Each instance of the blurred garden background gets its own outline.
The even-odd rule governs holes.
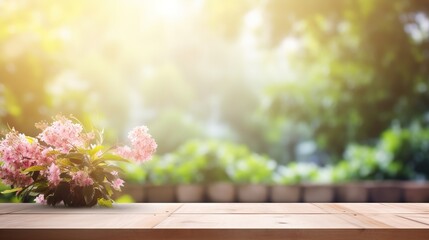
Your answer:
[[[159,145],[156,158],[142,166],[128,165],[125,175],[126,183],[160,185],[170,185],[221,182],[264,184],[321,184],[376,180],[406,180],[423,181],[429,179],[429,1],[423,0],[261,0],[218,1],[214,0],[160,0],[156,1],[122,0],[63,1],[41,0],[0,0],[0,128],[6,130],[10,127],[29,135],[37,135],[34,123],[60,114],[76,116],[89,128],[104,129],[109,143],[126,141],[126,134],[133,126],[146,124]],[[12,201],[12,195],[5,195],[2,201]]]

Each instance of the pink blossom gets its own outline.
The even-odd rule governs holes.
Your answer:
[[[21,134],[14,130],[11,130],[0,142],[0,179],[2,179],[5,184],[17,187],[22,187],[30,184],[34,181],[27,175],[21,172],[28,168],[36,165],[40,162],[44,161],[44,157],[42,155],[42,146],[37,141],[37,139],[28,138],[23,134]]]
[[[73,174],[72,175],[72,179],[75,183],[76,185],[84,187],[85,186],[89,186],[93,184],[94,183],[93,179],[89,177],[88,173],[84,171],[79,171]]]
[[[47,200],[45,199],[43,194],[39,194],[35,199],[34,201],[37,203],[45,205],[47,204]]]
[[[123,185],[124,181],[122,179],[118,178],[114,180],[111,184],[114,189],[118,191],[122,190],[121,189],[121,187],[125,186]]]
[[[57,120],[53,122],[50,126],[44,126],[43,132],[38,135],[38,138],[49,145],[50,145],[62,152],[65,153],[69,152],[73,147],[84,147],[85,142],[88,138],[87,134],[82,133],[83,129],[82,125],[72,122],[71,120],[64,117],[57,117]],[[42,123],[37,126],[42,127]]]
[[[126,146],[119,147],[115,150],[117,154],[125,158],[133,160],[137,162],[141,162],[145,161],[150,160],[156,149],[157,145],[155,141],[152,137],[148,132],[148,128],[145,126],[141,126],[135,128],[129,132],[128,137],[131,142],[132,147]]]
[[[48,169],[48,181],[49,181],[51,185],[56,186],[60,183],[61,180],[60,175],[61,174],[60,170],[57,165],[56,166],[53,162]]]
[[[128,146],[120,146],[115,149],[115,153],[124,158],[129,159],[133,158],[133,150]]]
[[[54,162],[56,158],[55,154],[53,154],[54,149],[50,147],[43,149],[41,153],[42,157],[39,161],[39,164],[44,165],[49,165],[53,162]]]

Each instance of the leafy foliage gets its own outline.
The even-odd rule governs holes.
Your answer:
[[[319,168],[316,164],[298,163],[292,163],[287,165],[280,165],[276,170],[273,177],[273,182],[277,184],[298,184],[304,182],[316,181],[317,177]]]
[[[345,160],[336,165],[336,171],[338,175],[342,175],[343,179],[429,179],[429,130],[418,125],[413,125],[411,128],[405,128],[393,127],[385,131],[382,135],[380,140],[375,147],[356,145],[349,146],[345,154]]]
[[[112,143],[129,124],[146,120],[160,143],[160,154],[169,154],[184,142],[197,137],[226,139],[243,143],[256,153],[268,155],[289,168],[296,169],[289,162],[299,159],[296,148],[304,141],[316,142],[319,150],[328,155],[333,164],[343,156],[347,162],[339,162],[331,173],[335,179],[406,178],[421,178],[428,175],[424,137],[413,130],[408,134],[404,129],[381,136],[394,122],[406,127],[413,121],[427,122],[429,59],[429,37],[427,26],[429,11],[427,1],[411,0],[310,0],[224,1],[208,0],[190,4],[185,1],[177,1],[172,5],[165,1],[143,1],[114,3],[102,1],[60,1],[40,0],[37,5],[28,1],[3,1],[0,22],[0,44],[3,48],[0,57],[0,130],[12,125],[21,132],[34,135],[33,123],[59,112],[72,113],[80,118],[86,126],[95,121],[106,128],[106,138]],[[191,149],[171,157],[179,160],[158,160],[168,162],[179,168],[176,173],[170,166],[156,167],[150,178],[144,175],[144,168],[129,171],[131,181],[172,182],[193,182],[231,180],[226,170],[233,160],[242,158],[246,147],[223,143],[206,143],[194,148],[206,149],[203,155]],[[278,181],[283,182],[307,181],[286,171]],[[78,159],[67,159],[77,164]],[[201,171],[205,174],[192,174]]]
[[[65,206],[78,207],[86,206],[91,207],[98,203],[104,206],[111,206],[113,190],[111,184],[117,177],[112,174],[112,171],[121,171],[121,169],[111,163],[113,161],[128,161],[118,157],[111,158],[108,154],[98,156],[90,154],[96,147],[89,149],[77,149],[67,154],[60,154],[56,162],[59,168],[62,169],[61,182],[54,188],[51,187],[50,182],[45,175],[40,174],[40,171],[45,171],[48,169],[40,169],[41,166],[27,168],[24,172],[33,177],[33,183],[21,189],[17,189],[17,195],[24,199],[32,196],[43,195],[46,200],[48,205],[55,205],[63,202]],[[77,172],[82,170],[85,170],[93,180],[93,184],[86,186],[79,186],[73,185],[72,177],[69,173]]]
[[[374,140],[395,121],[406,125],[426,114],[429,99],[427,94],[428,84],[426,78],[429,68],[423,67],[429,63],[429,58],[422,53],[427,51],[428,38],[415,39],[415,35],[429,11],[428,5],[420,1],[390,1],[386,0],[374,1],[369,0],[323,1],[289,1],[276,0],[267,2],[266,9],[271,32],[271,38],[274,45],[288,39],[294,39],[300,42],[297,53],[290,55],[290,61],[298,73],[291,79],[272,85],[268,90],[271,101],[269,109],[273,115],[285,117],[285,121],[292,121],[296,124],[305,123],[313,132],[313,136],[322,148],[339,157],[349,142],[360,142],[367,143]],[[414,33],[409,31],[415,27]]]
[[[263,183],[266,184],[271,183],[272,179],[272,175],[276,165],[275,161],[271,160],[266,157],[256,154],[251,154],[249,155],[235,160],[231,165],[227,167],[228,174],[233,181],[237,183],[246,183],[259,184]]]
[[[154,157],[151,162],[147,164],[148,172],[148,183],[156,185],[165,185],[172,184],[174,183],[173,174],[173,173],[175,169],[175,161],[174,156],[170,154],[166,154],[161,157],[159,156]]]

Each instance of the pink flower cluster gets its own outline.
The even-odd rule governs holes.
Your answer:
[[[94,183],[93,179],[89,177],[88,173],[84,171],[79,171],[77,172],[72,174],[72,179],[77,186],[79,186],[83,187],[92,185]]]
[[[56,149],[64,153],[68,152],[74,147],[83,147],[87,138],[86,134],[82,133],[83,129],[82,125],[77,123],[73,123],[71,120],[64,117],[57,117],[57,120],[53,122],[50,126],[42,126],[39,123],[39,128],[42,128],[43,132],[39,134],[38,138],[49,145],[53,146]]]
[[[61,179],[60,176],[61,172],[57,165],[56,165],[53,163],[49,166],[48,171],[47,178],[51,185],[56,186],[60,183]]]
[[[55,188],[62,182],[69,183],[71,193],[73,188],[91,186],[106,191],[105,184],[109,184],[114,190],[119,191],[124,186],[124,182],[115,170],[110,173],[113,177],[108,175],[107,167],[111,166],[102,155],[107,153],[100,150],[96,153],[92,153],[98,149],[105,149],[101,142],[95,142],[91,144],[95,137],[94,132],[84,132],[81,124],[76,123],[65,117],[57,116],[52,124],[41,123],[35,126],[43,130],[36,138],[31,138],[12,130],[0,141],[0,181],[15,188],[24,188],[36,183],[38,187],[21,190],[17,189],[17,195],[32,193],[37,195],[35,202],[46,204],[48,199],[55,199]],[[144,125],[133,129],[128,136],[131,142],[131,147],[123,146],[111,149],[116,157],[120,156],[127,159],[142,162],[150,159],[158,146]],[[110,197],[111,191],[102,193]],[[99,169],[106,167],[106,169],[100,171]],[[71,204],[82,204],[80,203],[67,203]]]
[[[145,161],[150,160],[156,149],[157,145],[155,141],[152,137],[148,132],[148,128],[145,126],[141,126],[135,128],[129,132],[128,137],[131,142],[132,147],[126,146],[119,147],[116,149],[116,153],[124,158],[131,159],[137,162],[141,162]]]
[[[27,175],[21,172],[30,167],[37,165],[41,162],[45,162],[46,158],[42,152],[42,146],[38,143],[37,139],[30,139],[14,130],[13,130],[5,136],[5,138],[0,141],[0,156],[3,163],[0,167],[0,179],[2,179],[5,184],[12,185],[15,187],[23,187],[33,182],[30,176]]]
[[[120,191],[121,189],[121,187],[125,186],[123,185],[124,181],[122,179],[118,178],[116,178],[111,184],[112,186],[115,190]]]
[[[47,204],[47,200],[45,199],[43,194],[41,194],[37,196],[34,201],[37,203],[45,205]]]

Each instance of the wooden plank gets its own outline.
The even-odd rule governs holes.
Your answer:
[[[207,203],[203,204],[157,203],[143,203],[139,204],[119,204],[111,208],[60,208],[45,207],[34,204],[0,204],[0,210],[4,212],[0,217],[0,239],[23,239],[42,240],[59,239],[89,239],[93,240],[126,239],[130,240],[139,239],[220,239],[224,240],[235,239],[296,239],[300,240],[321,239],[330,239],[334,240],[345,239],[371,239],[375,240],[388,239],[429,239],[429,221],[428,204],[336,203],[325,204],[293,203],[251,203],[247,204],[239,203]]]
[[[12,214],[0,215],[0,229],[95,229],[109,229],[132,228],[151,228],[158,224],[163,220],[167,218],[169,214],[133,214],[130,213],[126,214],[101,214],[103,215],[95,214]]]
[[[425,224],[429,229],[429,214],[401,214],[396,216],[398,217],[410,220],[417,223]]]
[[[221,203],[223,204],[215,203],[193,203],[191,204],[184,204],[174,213],[189,214],[187,213],[198,214],[232,214],[236,213],[245,214],[257,214],[290,213],[300,213],[304,214],[311,213],[324,213],[326,212],[310,203],[286,203],[288,204],[280,203]]]
[[[384,203],[315,203],[313,204],[328,213],[358,213],[362,214],[371,213],[387,213],[392,214],[399,213],[403,214],[410,213],[424,213],[429,212],[429,204],[410,204],[408,207],[408,203],[390,203],[392,204]]]
[[[73,240],[77,239],[82,240],[96,240],[119,239],[135,240],[148,239],[179,240],[214,240],[218,239],[227,240],[245,239],[280,240],[290,239],[299,240],[360,240],[364,239],[379,240],[402,240],[406,239],[419,240],[427,240],[429,232],[427,229],[373,229],[369,231],[364,229],[245,229],[226,229],[222,230],[216,229],[120,229],[39,229],[33,230],[19,229],[0,229],[0,235],[3,239],[26,240],[30,239],[35,240],[41,239],[46,240]]]
[[[371,229],[382,228],[387,229],[392,228],[394,227],[390,225],[385,222],[374,219],[366,215],[358,214],[334,214],[338,217],[351,224],[352,224],[358,228],[367,229]]]
[[[384,206],[387,207],[396,213],[429,213],[429,203],[383,203]]]
[[[128,213],[137,214],[168,214],[173,212],[183,205],[180,203],[152,203],[148,204],[144,203],[129,203],[127,204],[113,204],[112,208],[99,207],[87,208],[69,208],[62,206],[58,206],[54,207],[37,204],[35,204],[30,208],[25,208],[14,212],[16,213],[23,214],[76,214],[80,213],[87,214],[124,214]]]
[[[0,214],[6,214],[11,213],[22,210],[26,209],[30,209],[34,207],[35,205],[36,204],[20,203],[0,203]]]
[[[413,214],[366,214],[366,216],[378,221],[385,223],[396,228],[409,229],[421,228],[428,229],[429,231],[429,224],[420,221],[413,221],[413,219],[407,217],[408,215],[413,216]],[[425,214],[423,215],[429,216],[429,215]],[[428,238],[429,240],[429,236],[428,234]]]
[[[367,229],[378,228],[392,228],[415,229],[429,229],[429,225],[423,223],[410,220],[411,219],[404,218],[400,215],[392,214],[335,214],[340,218],[359,227]],[[404,214],[404,216],[408,216],[410,214]]]
[[[281,229],[290,228],[309,229],[314,228],[325,229],[334,228],[338,229],[347,228],[352,229],[358,227],[340,218],[334,214],[237,214],[184,214],[175,213],[154,227],[157,229],[161,228],[178,229],[200,229],[204,228],[229,229]]]

